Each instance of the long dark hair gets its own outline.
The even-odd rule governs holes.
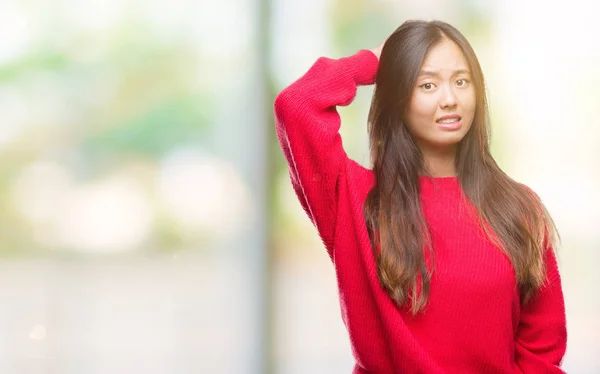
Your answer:
[[[376,178],[376,184],[366,199],[364,213],[377,265],[377,271],[380,283],[395,302],[400,305],[410,304],[410,311],[415,314],[424,308],[428,299],[433,268],[425,263],[424,247],[432,251],[430,234],[421,209],[419,175],[424,172],[424,157],[403,121],[420,69],[429,50],[445,38],[454,42],[460,47],[469,65],[476,94],[476,110],[471,128],[458,144],[455,162],[459,182],[464,194],[477,210],[479,222],[490,240],[508,255],[514,268],[522,302],[526,303],[545,280],[544,250],[555,243],[558,233],[550,215],[536,194],[525,186],[514,181],[499,168],[490,152],[490,129],[483,73],[475,53],[467,40],[457,29],[442,21],[406,21],[386,40],[381,54],[369,116],[369,135],[372,167]]]

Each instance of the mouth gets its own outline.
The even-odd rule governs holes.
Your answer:
[[[450,131],[452,130],[456,130],[460,129],[462,125],[461,116],[460,116],[456,114],[451,114],[453,115],[449,115],[443,116],[437,119],[436,122],[441,129]]]
[[[452,114],[450,115],[446,115],[439,118],[435,121],[439,124],[452,124],[458,122],[460,122],[461,118],[462,117],[456,114]]]

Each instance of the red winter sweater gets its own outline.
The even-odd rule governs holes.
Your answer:
[[[425,311],[413,317],[404,306],[398,309],[379,284],[373,255],[363,215],[363,204],[375,181],[373,173],[347,157],[339,133],[340,119],[335,106],[351,104],[358,85],[373,84],[378,64],[377,58],[371,51],[363,50],[352,56],[335,60],[321,57],[306,74],[279,94],[275,102],[276,129],[282,150],[289,165],[291,181],[301,204],[318,230],[336,270],[342,316],[348,331],[356,364],[354,373],[422,373],[426,374],[511,373],[563,373],[558,367],[566,350],[566,328],[564,302],[556,260],[550,247],[546,252],[547,281],[535,298],[528,304],[520,305],[514,271],[508,258],[486,239],[476,222],[465,212],[471,207],[461,193],[461,187],[456,177],[438,178],[420,177],[421,204],[431,232],[436,255],[429,300]]]

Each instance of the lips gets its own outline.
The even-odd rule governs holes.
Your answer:
[[[442,124],[447,124],[457,122],[461,120],[461,116],[460,116],[457,114],[449,114],[451,115],[446,115],[438,118],[436,121],[437,123]]]

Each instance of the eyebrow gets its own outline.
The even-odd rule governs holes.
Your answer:
[[[419,76],[440,76],[440,75],[439,71],[435,70],[429,70],[425,69],[420,71]],[[462,74],[470,74],[470,71],[466,69],[458,69],[453,72],[452,76],[454,76]]]

